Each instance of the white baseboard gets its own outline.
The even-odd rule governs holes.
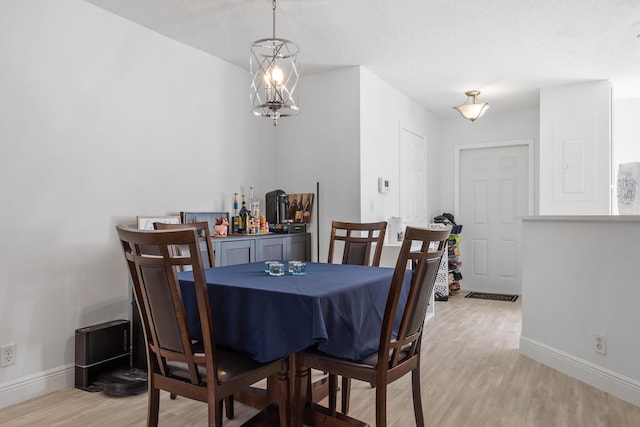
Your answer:
[[[524,337],[520,337],[520,353],[525,356],[588,384],[639,407],[640,407],[640,381],[630,378],[619,373],[587,361],[534,340]]]
[[[35,398],[57,390],[71,386],[75,384],[74,364],[68,364],[45,371],[37,373],[11,381],[0,383],[0,409],[9,406]]]

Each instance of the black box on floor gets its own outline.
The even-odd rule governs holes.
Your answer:
[[[132,306],[132,329],[131,333],[132,343],[131,366],[147,372],[147,360],[146,345],[142,323],[136,301],[133,299]]]
[[[90,389],[94,382],[104,373],[117,369],[130,367],[130,322],[126,320],[115,320],[75,330],[75,387],[82,389]]]

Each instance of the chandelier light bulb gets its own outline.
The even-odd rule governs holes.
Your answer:
[[[271,71],[270,73],[271,77],[270,76],[271,83],[275,85],[276,86],[281,86],[284,80],[284,74],[282,69],[277,66],[274,66]]]

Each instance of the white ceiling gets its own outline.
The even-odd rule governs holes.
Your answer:
[[[616,97],[640,97],[640,55],[640,0],[307,0],[277,0],[276,36],[295,41],[300,47],[299,64],[302,75],[348,66],[362,65],[439,117],[448,118],[458,115],[451,107],[465,102],[464,92],[473,89],[481,90],[480,100],[490,103],[492,112],[537,107],[539,88],[608,78],[614,82]],[[249,47],[254,40],[272,36],[272,0],[85,0],[91,3],[176,40],[248,69]]]

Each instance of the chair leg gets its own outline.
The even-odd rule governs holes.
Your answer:
[[[234,417],[234,401],[233,394],[225,399],[225,411],[227,419],[232,420]]]
[[[154,386],[152,378],[151,381],[148,385],[148,404],[147,427],[158,427],[159,409],[159,403],[160,391]]]
[[[379,384],[376,388],[376,427],[386,427],[386,415],[387,393],[387,384]]]
[[[215,402],[209,402],[208,427],[221,427],[223,420],[223,401],[222,399]]]
[[[337,386],[338,380],[337,375],[333,374],[329,374],[328,383],[329,383],[328,387],[329,387],[328,395],[329,401],[329,409],[332,416],[336,416],[337,404]]]
[[[308,368],[306,370],[306,374],[304,374],[309,380],[306,383],[306,390],[307,388],[306,399],[307,401],[311,402],[313,401],[312,392],[313,391],[311,377],[311,370],[312,369]],[[301,372],[300,377],[302,377],[302,373]]]
[[[424,418],[421,397],[420,371],[420,367],[419,362],[416,368],[412,372],[412,389],[413,399],[414,411],[416,422],[416,427],[424,427]]]
[[[342,388],[341,397],[342,413],[346,415],[348,414],[350,398],[351,379],[343,376],[342,379]]]

